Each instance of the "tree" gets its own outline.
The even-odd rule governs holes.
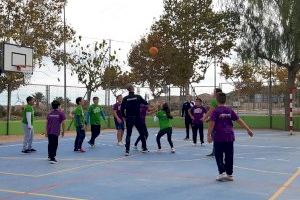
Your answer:
[[[59,102],[60,102],[61,105],[63,105],[65,101],[63,97],[57,97],[53,99],[56,100]],[[67,97],[66,99],[67,105],[71,105],[71,100]]]
[[[239,46],[238,50],[242,59],[251,61],[255,63],[269,61],[276,64],[279,67],[287,69],[288,74],[286,95],[285,102],[285,106],[286,122],[287,122],[289,115],[288,93],[290,89],[295,87],[296,74],[297,74],[300,68],[300,15],[299,11],[300,7],[300,1],[296,0],[232,0],[229,2],[233,2],[232,10],[239,12],[242,18],[241,21],[241,43]]]
[[[126,89],[126,84],[130,83],[133,81],[130,75],[126,72],[122,72],[119,66],[113,66],[105,68],[104,72],[102,76],[102,81],[101,86],[104,90],[108,89],[112,91],[112,92],[115,97],[117,96],[119,91],[123,89]]]
[[[159,88],[169,84],[182,87],[186,87],[193,82],[198,82],[203,79],[210,62],[213,59],[221,60],[230,54],[230,50],[234,46],[234,42],[237,34],[236,23],[238,17],[232,12],[223,11],[217,12],[212,9],[212,0],[205,1],[191,0],[164,0],[164,12],[160,18],[152,26],[150,32],[132,47],[129,58],[129,63],[135,75],[138,74],[137,81],[149,84],[153,94],[155,88]],[[159,50],[159,55],[153,58],[149,57],[148,51],[151,46],[156,46]],[[158,95],[164,91],[161,88],[156,91]]]
[[[74,31],[68,24],[64,30],[62,12],[66,0],[29,0],[25,1],[19,0],[16,1],[0,1],[0,42],[12,40],[15,43],[20,45],[33,47],[34,53],[34,61],[38,63],[41,66],[44,57],[50,57],[55,64],[58,64],[64,57],[60,47],[63,42],[71,39],[74,35]],[[4,75],[0,76],[0,81],[4,84],[14,84],[10,87],[14,90],[23,84],[24,84],[23,75],[14,73],[7,73]]]
[[[36,102],[36,106],[39,107],[39,105],[41,102],[45,102],[45,95],[44,97],[43,93],[39,92],[35,92],[37,93],[32,94],[32,96],[35,100]]]
[[[118,61],[116,57],[116,51],[109,55],[110,48],[107,42],[104,39],[102,42],[98,43],[84,45],[81,41],[81,37],[79,37],[78,40],[74,39],[74,45],[71,46],[75,48],[75,51],[72,56],[72,72],[77,74],[79,82],[85,85],[87,92],[87,99],[89,103],[91,99],[91,93],[96,91],[101,85],[103,81],[102,79],[105,68],[111,66],[116,66]]]

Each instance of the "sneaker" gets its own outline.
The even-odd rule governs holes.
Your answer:
[[[212,154],[205,155],[208,157],[214,157],[214,153],[210,153]]]
[[[145,149],[140,152],[145,153],[151,152],[147,149]]]
[[[227,176],[225,172],[223,173],[218,175],[216,179],[218,181],[226,181],[224,180],[228,177]]]
[[[172,148],[171,149],[171,153],[175,153],[175,151],[176,151],[174,147]]]
[[[22,153],[30,153],[32,152],[28,149],[26,150],[22,150]]]
[[[201,142],[201,146],[204,146],[204,142]]]
[[[193,143],[193,146],[196,147],[197,145],[197,143]]]
[[[55,158],[50,160],[50,164],[57,164],[58,162]]]
[[[48,157],[48,161],[51,161],[50,157]]]
[[[78,152],[80,150],[78,149],[74,149],[74,152]]]
[[[31,152],[35,152],[38,151],[32,148],[30,150]]]
[[[184,138],[185,141],[189,141],[189,138],[185,137],[187,138]]]
[[[224,179],[227,181],[234,181],[234,179],[232,175],[227,175]]]
[[[118,141],[117,146],[122,146],[122,144],[123,143],[119,142]]]
[[[82,148],[78,151],[80,151],[82,153],[86,152],[86,150]]]
[[[160,152],[158,153],[162,152],[162,149],[157,149],[157,152]]]
[[[94,143],[93,145],[89,140],[88,143],[92,148],[95,148],[96,147]]]
[[[130,155],[128,150],[127,152],[126,150],[125,155],[125,156],[129,156]]]
[[[134,145],[133,150],[138,151],[138,147],[136,145],[135,147]]]
[[[122,146],[125,145],[122,141],[120,143]]]

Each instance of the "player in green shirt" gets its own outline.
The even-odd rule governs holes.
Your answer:
[[[167,103],[163,103],[162,108],[161,110],[156,113],[156,117],[158,118],[159,122],[160,131],[159,132],[156,139],[157,140],[158,148],[159,153],[161,150],[161,145],[160,140],[163,135],[167,134],[167,138],[169,143],[171,147],[171,152],[174,153],[175,153],[175,149],[173,145],[172,138],[172,126],[170,121],[174,118],[173,117],[170,112],[170,109]]]
[[[92,146],[90,147],[95,147],[95,139],[99,136],[101,129],[101,116],[104,121],[105,119],[103,108],[99,105],[99,98],[97,97],[93,97],[93,104],[89,107],[87,115],[87,123],[91,125],[91,138],[88,143]]]
[[[36,150],[32,148],[32,145],[34,133],[33,125],[34,117],[34,111],[33,107],[34,103],[34,98],[30,96],[26,98],[27,104],[24,108],[22,112],[22,123],[23,127],[24,135],[23,147],[22,152],[25,153],[35,152]]]
[[[207,122],[209,121],[211,115],[215,109],[218,105],[217,103],[216,96],[218,93],[222,93],[222,89],[218,88],[215,88],[213,96],[213,100],[212,98],[210,102],[209,110],[204,117],[204,121]],[[207,155],[207,156],[212,157],[214,156],[214,149],[213,147],[212,153]]]
[[[76,102],[77,106],[73,112],[74,118],[74,124],[76,128],[76,133],[77,133],[74,145],[74,151],[84,152],[86,151],[82,148],[82,144],[85,138],[85,119],[83,110],[82,106],[84,105],[84,101],[82,97],[78,97],[76,100]]]

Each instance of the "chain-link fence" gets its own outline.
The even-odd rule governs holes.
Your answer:
[[[285,125],[284,122],[284,102],[286,89],[285,84],[280,83],[274,84],[270,90],[268,83],[252,83],[248,85],[240,85],[232,83],[222,83],[218,86],[227,94],[227,105],[231,106],[239,115],[247,117],[262,117],[257,121],[253,121],[254,126],[260,128],[267,128],[272,127],[271,122],[274,128],[278,128],[282,129]],[[35,106],[35,119],[44,121],[50,109],[50,103],[55,99],[59,100],[64,106],[64,86],[52,85],[29,84],[21,87],[17,90],[11,92],[11,104],[10,108],[11,114],[9,118],[10,121],[20,121],[23,107],[26,102],[26,96],[34,96],[36,101]],[[182,88],[165,86],[164,88],[157,88],[153,91],[147,87],[136,87],[136,93],[139,94],[151,103],[154,101],[165,101],[169,103],[174,116],[180,116],[181,106],[186,99],[182,92]],[[104,90],[100,89],[96,92],[92,93],[92,97],[97,96],[104,107],[107,116],[112,117],[112,106],[115,102],[115,96],[122,94],[123,96],[127,95],[126,90]],[[67,86],[67,117],[72,112],[75,107],[75,99],[78,97],[86,97],[86,88],[79,86]],[[197,96],[203,100],[204,104],[208,106],[215,86],[189,86],[189,93],[193,100]],[[8,93],[6,89],[0,95],[0,121],[1,133],[5,132],[9,133],[11,131],[5,131],[6,127],[5,124],[7,119],[8,99]],[[299,115],[300,99],[300,93],[296,91],[294,103],[294,115]],[[270,113],[273,119],[269,122]],[[258,126],[259,123],[265,123],[261,126]]]

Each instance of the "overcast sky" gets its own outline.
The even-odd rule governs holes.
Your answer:
[[[146,34],[154,20],[154,19],[159,17],[163,10],[163,0],[85,0],[69,0],[66,9],[67,23],[73,27],[78,35],[81,35],[88,42],[93,42],[97,40],[108,39],[113,39],[112,46],[113,49],[117,49],[121,48],[120,54],[121,60],[126,60],[131,44],[138,40],[142,35]],[[58,82],[57,77],[62,81],[63,77],[62,73],[57,73],[57,70],[53,66],[48,66],[37,70],[32,78],[32,82],[36,83],[57,84],[63,84],[63,82]],[[214,70],[211,66],[206,75],[206,79],[200,83],[200,85],[211,86],[214,84]],[[78,83],[76,78],[68,76],[68,85],[77,85]],[[220,77],[218,72],[217,77],[217,85],[225,80]],[[71,74],[69,70],[67,74]]]

